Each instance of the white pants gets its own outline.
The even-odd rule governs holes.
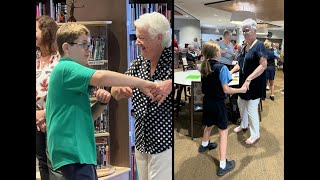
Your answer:
[[[172,148],[169,149],[161,153],[155,154],[141,153],[137,150],[135,150],[135,154],[139,179],[140,180],[172,180]]]
[[[250,137],[260,137],[260,133],[259,120],[258,106],[260,101],[260,98],[258,98],[254,100],[244,100],[239,97],[238,98],[238,104],[241,118],[242,118],[241,124],[241,128],[246,128],[248,127],[248,123],[250,124],[249,128],[250,132]]]

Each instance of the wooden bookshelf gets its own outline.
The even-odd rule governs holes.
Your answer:
[[[77,23],[82,24],[86,26],[103,26],[112,24],[112,21],[77,21]],[[66,23],[58,23],[57,22],[58,26],[61,26]]]
[[[110,133],[106,132],[104,133],[97,133],[96,132],[95,137],[109,137],[110,135]]]
[[[88,65],[103,65],[109,62],[107,61],[109,60],[89,60],[88,63]]]
[[[105,170],[101,169],[102,170],[97,170],[98,178],[99,176],[98,180],[111,180],[109,179],[116,180],[128,180],[129,178],[129,176],[130,168],[124,167],[115,167],[115,172],[109,175],[105,176],[102,175],[106,173]]]

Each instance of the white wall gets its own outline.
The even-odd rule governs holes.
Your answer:
[[[223,33],[225,29],[219,29],[219,33],[216,33],[216,28],[201,28],[202,40],[204,42],[206,42],[210,40],[211,38],[214,42],[217,39],[221,38],[219,37],[223,38]],[[232,38],[230,39],[235,40],[236,40],[238,44],[237,35],[238,34],[232,34]],[[232,32],[233,32],[234,29],[226,29],[228,30]]]
[[[194,38],[198,38],[198,42],[200,42],[201,38],[200,21],[195,19],[185,19],[175,18],[174,21],[174,30],[179,30],[179,47],[183,47],[184,48],[185,43],[191,44],[192,43]]]

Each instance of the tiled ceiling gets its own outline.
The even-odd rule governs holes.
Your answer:
[[[175,12],[175,18],[194,18],[199,19],[202,27],[225,28],[234,28],[238,26],[234,24],[230,23],[230,18],[233,11],[243,10],[246,11],[251,11],[256,13],[258,23],[266,28],[276,30],[283,30],[284,26],[284,0],[175,0],[174,3],[175,7],[175,11],[179,12],[182,16]]]

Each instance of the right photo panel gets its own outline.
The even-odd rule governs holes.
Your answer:
[[[236,180],[245,179],[284,179],[284,73],[283,69],[284,61],[284,0],[270,0],[266,1],[254,0],[179,0],[174,2],[174,173],[174,180],[210,180],[219,178]]]

